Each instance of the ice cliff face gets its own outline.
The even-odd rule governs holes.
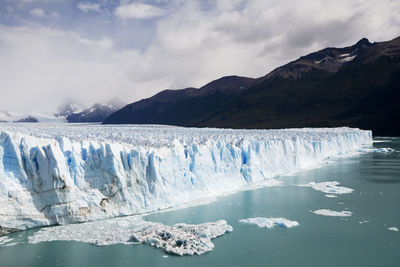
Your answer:
[[[317,165],[327,158],[354,152],[372,143],[371,132],[347,128],[325,129],[249,130],[196,129],[164,127],[137,127],[131,126],[111,127],[90,125],[86,126],[60,125],[13,125],[5,124],[0,126],[0,226],[4,229],[23,229],[46,225],[74,223],[153,211],[233,191],[278,175]]]

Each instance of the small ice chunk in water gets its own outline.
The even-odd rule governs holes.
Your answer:
[[[253,217],[255,218],[251,218],[243,219],[239,220],[240,223],[256,225],[259,227],[264,228],[272,228],[275,226],[279,226],[283,228],[290,228],[296,226],[300,224],[296,221],[292,221],[285,218],[271,218],[257,217]]]
[[[341,186],[340,185],[339,187],[340,183],[336,181],[331,181],[333,182],[321,182],[319,183],[311,182],[307,184],[303,185],[299,185],[299,186],[304,187],[310,187],[314,189],[315,190],[323,192],[327,194],[346,194],[351,193],[354,191],[353,189]]]
[[[326,194],[325,197],[330,198],[335,198],[338,196],[336,195]]]
[[[360,151],[368,153],[392,153],[397,151],[391,148],[364,148]]]
[[[337,212],[339,211],[334,211],[327,209],[321,209],[313,211],[314,214],[326,216],[341,217],[347,217],[352,216],[352,212],[348,211],[343,211]]]
[[[13,242],[13,239],[8,237],[9,236],[4,236],[0,237],[0,246],[3,245],[10,243],[12,240]]]
[[[400,230],[396,227],[388,227],[387,230],[398,232]]]

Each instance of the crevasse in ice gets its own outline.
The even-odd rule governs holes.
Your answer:
[[[322,129],[249,130],[179,128],[178,127],[74,125],[30,125],[2,124],[0,130],[0,226],[7,228],[23,229],[47,225],[81,222],[149,212],[235,191],[245,186],[266,180],[275,176],[315,166],[328,158],[352,153],[372,144],[372,136],[370,131],[346,128]]]

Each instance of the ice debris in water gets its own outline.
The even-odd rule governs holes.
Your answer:
[[[170,226],[159,223],[146,221],[138,217],[131,216],[131,217],[116,218],[94,222],[88,222],[80,224],[73,224],[43,228],[28,238],[29,243],[35,243],[51,241],[75,241],[89,243],[99,246],[103,246],[115,244],[133,244],[141,243],[150,245],[165,250],[167,253],[179,255],[200,255],[213,249],[214,245],[210,240],[233,230],[232,227],[224,220],[199,224],[189,224],[181,223]]]
[[[362,152],[369,153],[392,153],[397,151],[391,148],[364,148],[360,151]]]
[[[8,237],[9,236],[3,236],[1,237],[0,238],[0,246],[10,243],[12,240],[13,242],[13,239]]]
[[[347,217],[352,216],[352,212],[348,211],[334,211],[327,209],[321,209],[313,211],[314,214],[326,216],[341,217]]]
[[[285,218],[275,218],[253,217],[255,218],[251,218],[243,219],[239,220],[240,223],[256,225],[259,227],[264,228],[272,228],[275,226],[279,226],[283,228],[290,228],[296,226],[300,224],[296,221],[292,221]]]
[[[329,158],[353,153],[363,147],[373,144],[371,131],[346,128],[259,130],[204,129],[173,127],[73,125],[36,124],[38,125],[0,124],[0,226],[15,229],[24,229],[49,225],[84,222],[155,211],[233,192],[258,183],[262,183],[274,177],[307,168],[317,166]]]
[[[314,189],[315,190],[323,192],[327,194],[345,194],[352,193],[354,190],[350,188],[340,186],[339,187],[340,183],[336,181],[331,181],[333,182],[321,182],[319,183],[311,182],[307,184],[303,185],[299,185],[299,186],[304,187],[310,187]],[[325,195],[328,197],[333,197],[331,196]]]
[[[391,227],[387,228],[387,230],[398,232],[400,230],[396,227]]]

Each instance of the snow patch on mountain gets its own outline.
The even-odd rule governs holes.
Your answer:
[[[340,57],[339,61],[344,62],[348,62],[353,61],[356,57],[356,55],[351,56],[348,54],[342,54]]]

